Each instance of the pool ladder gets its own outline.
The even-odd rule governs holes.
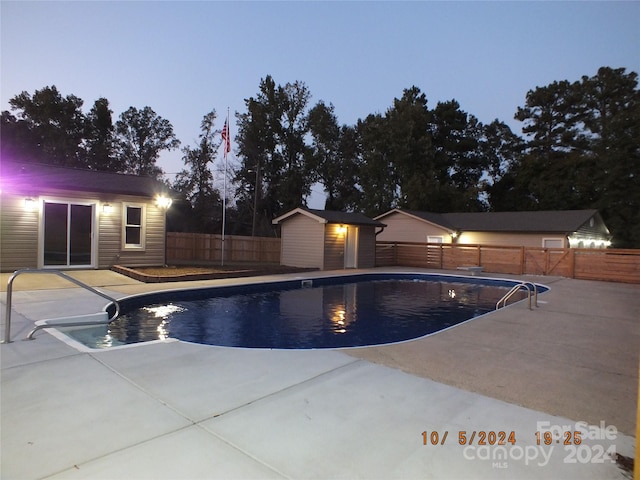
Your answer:
[[[508,300],[519,291],[523,288],[527,289],[528,302],[528,306],[531,311],[532,309],[532,300],[531,302],[532,293],[533,291],[535,302],[535,307],[538,307],[538,292],[536,284],[532,282],[523,282],[516,285],[509,290],[496,304],[496,310],[500,309],[501,303],[503,308],[506,307],[507,300]]]
[[[58,270],[42,269],[22,269],[14,272],[8,280],[7,289],[6,314],[5,317],[6,322],[4,339],[0,343],[5,344],[11,342],[10,337],[12,298],[13,281],[20,275],[27,273],[36,273],[53,274],[61,277],[89,291],[110,301],[114,304],[115,308],[113,315],[106,320],[102,321],[96,320],[91,321],[65,322],[38,325],[30,331],[25,340],[33,340],[33,336],[36,331],[46,328],[53,328],[69,326],[83,326],[108,324],[115,320],[119,315],[120,311],[120,307],[117,300],[72,277]]]

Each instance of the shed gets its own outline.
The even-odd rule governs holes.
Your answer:
[[[393,209],[377,217],[388,225],[384,232],[377,239],[381,241],[448,243],[559,248],[577,247],[582,248],[603,248],[610,245],[611,235],[598,211],[594,209],[585,210],[500,212],[446,213],[436,213],[397,209]]]
[[[0,167],[0,264],[2,271],[11,271],[23,268],[53,268],[57,269],[92,268],[109,268],[115,264],[130,266],[146,266],[165,264],[166,211],[170,203],[169,190],[164,184],[149,177],[85,170],[33,163],[3,161]]]
[[[384,228],[384,224],[359,213],[349,213],[301,208],[296,208],[274,219],[272,223],[281,227],[281,265],[326,270],[352,268],[371,268],[375,266],[376,234]]]

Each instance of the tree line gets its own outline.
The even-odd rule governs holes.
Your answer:
[[[360,211],[372,217],[395,207],[435,212],[599,209],[612,233],[615,247],[640,247],[640,97],[636,72],[602,66],[597,73],[572,82],[564,80],[530,90],[513,117],[522,123],[522,136],[515,133],[500,119],[485,125],[463,109],[455,99],[429,106],[426,95],[415,86],[405,89],[384,113],[373,113],[351,125],[339,124],[334,106],[321,100],[312,105],[310,89],[301,81],[280,85],[269,75],[261,80],[257,94],[245,100],[245,111],[236,113],[237,134],[234,141],[236,163],[232,169],[232,197],[228,213],[228,233],[272,235],[271,219],[304,203],[315,183],[324,186],[327,210]],[[73,95],[62,97],[55,87],[47,87],[30,95],[24,92],[10,100],[12,111],[2,112],[2,154],[69,166],[159,176],[163,173],[155,163],[162,151],[180,146],[170,123],[147,106],[141,110],[131,107],[114,123],[107,99],[98,99],[86,115],[81,112],[82,101]],[[182,148],[184,167],[171,185],[185,201],[177,203],[170,220],[174,229],[216,233],[220,231],[222,198],[214,182],[221,174],[213,169],[220,146],[220,129],[215,129],[216,113],[214,109],[203,117],[198,144]]]

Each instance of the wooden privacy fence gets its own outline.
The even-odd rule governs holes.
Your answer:
[[[216,263],[221,261],[222,249],[222,236],[218,234],[182,233],[168,231],[166,239],[166,262],[170,264],[199,263]],[[237,262],[266,263],[280,263],[280,248],[281,242],[279,238],[257,237],[226,235],[224,243],[225,261],[231,263]]]
[[[396,242],[380,242],[376,242],[376,266],[407,266],[437,269],[455,269],[468,266],[482,266],[485,272],[511,274],[554,275],[587,280],[599,280],[632,283],[640,283],[640,250],[608,249],[541,248],[533,247],[475,245],[428,243]]]

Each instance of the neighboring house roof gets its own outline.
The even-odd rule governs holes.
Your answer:
[[[449,230],[456,230],[456,227],[447,220],[444,216],[444,214],[435,213],[410,210],[394,209],[379,216],[374,218],[379,219],[385,217],[392,213],[397,212],[425,221],[439,227]]]
[[[543,211],[497,212],[448,213],[442,214],[395,209],[375,218],[380,219],[397,212],[412,216],[450,230],[496,232],[551,232],[566,233],[576,231],[593,217],[600,215],[596,209],[583,210]]]
[[[2,160],[0,167],[0,176],[3,189],[8,189],[23,192],[31,192],[36,193],[44,188],[71,191],[104,193],[152,197],[161,193],[170,193],[169,188],[161,182],[149,177],[100,171],[87,170],[34,163],[18,163]]]
[[[313,219],[321,223],[341,224],[383,227],[387,225],[372,219],[360,213],[350,213],[342,212],[311,209],[299,207],[284,214],[276,218],[271,223],[278,224],[297,214],[301,214]]]

